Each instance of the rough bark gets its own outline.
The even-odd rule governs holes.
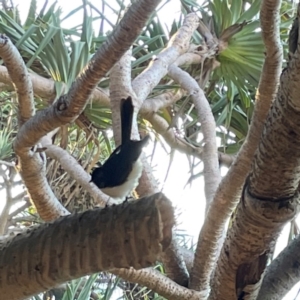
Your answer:
[[[219,258],[213,281],[212,292],[209,299],[227,300],[242,299],[247,295],[246,290],[248,285],[254,285],[260,281],[268,260],[273,250],[273,246],[285,223],[295,217],[298,211],[298,194],[293,198],[279,202],[275,202],[251,197],[246,187],[242,200],[239,204],[233,220],[232,226],[229,230]]]
[[[280,199],[293,197],[299,185],[300,179],[297,175],[300,171],[300,162],[299,151],[300,147],[299,134],[300,123],[299,119],[300,113],[300,100],[299,93],[300,75],[299,71],[300,67],[300,49],[298,45],[297,51],[292,56],[288,63],[288,67],[284,69],[280,78],[280,84],[276,101],[274,102],[267,118],[259,147],[259,151],[256,152],[255,161],[250,177],[250,190],[252,194],[257,195],[262,198],[271,199]],[[300,14],[300,3],[298,9],[298,22]],[[265,175],[263,182],[261,179],[261,173]]]
[[[219,185],[203,226],[200,232],[197,249],[195,255],[195,262],[199,267],[193,269],[191,277],[192,283],[191,288],[198,290],[209,290],[212,271],[219,254],[220,248],[223,242],[225,225],[233,210],[236,206],[239,200],[243,185],[250,170],[252,160],[259,141],[265,120],[271,104],[276,95],[282,60],[282,48],[280,44],[279,31],[279,17],[280,1],[266,0],[262,2],[261,11],[261,21],[262,35],[266,48],[266,56],[256,97],[255,107],[248,134],[246,139],[234,162],[228,172]]]
[[[182,253],[181,252],[176,239],[173,239],[173,240],[170,245],[162,255],[162,259],[167,277],[174,281],[176,283],[184,287],[188,287],[189,276]]]
[[[146,286],[152,290],[158,293],[167,299],[172,300],[205,300],[204,296],[201,292],[197,292],[193,290],[185,288],[175,283],[171,280],[157,271],[152,269],[135,270],[132,268],[128,269],[124,269],[114,270],[112,272],[117,275],[121,276],[125,280],[133,281],[138,284]]]
[[[35,113],[34,96],[32,87],[32,83],[24,62],[20,54],[10,41],[3,33],[0,37],[0,55],[3,59],[7,68],[10,77],[14,84],[14,86],[19,98],[19,109],[18,118],[19,126],[21,126],[32,117]]]
[[[35,149],[31,149],[38,141],[30,146],[18,147],[15,140],[14,146],[15,151],[19,158],[18,164],[18,168],[22,177],[31,196],[36,199],[40,200],[37,206],[45,220],[52,220],[56,216],[67,215],[68,211],[64,208],[56,198],[49,186],[45,177],[45,163],[46,159],[44,153],[36,153]],[[17,50],[11,42],[6,36],[1,35],[0,40],[0,55],[7,66],[10,77],[11,77],[18,95],[19,107],[18,119],[21,129],[31,120],[35,113],[33,97],[32,84],[25,65],[20,55]],[[24,138],[27,139],[32,135],[28,132]],[[43,212],[41,207],[47,207],[48,209]]]
[[[291,289],[300,279],[300,250],[299,252],[300,244],[300,236],[298,235],[278,256],[268,267],[265,274],[257,299],[258,300],[281,300]]]
[[[273,250],[274,243],[282,228],[286,222],[292,220],[299,211],[299,197],[298,188],[300,181],[299,173],[300,169],[300,105],[298,89],[300,81],[299,68],[299,50],[297,50],[293,58],[281,75],[278,93],[266,120],[262,135],[254,159],[251,172],[245,186],[246,196],[239,205],[232,226],[229,231],[218,262],[211,299],[237,299],[246,296],[253,299],[257,293],[269,257]]]
[[[172,228],[174,224],[174,217],[171,202],[161,194],[157,194],[150,197],[141,199],[140,201],[126,202],[121,205],[88,211],[80,214],[63,217],[52,223],[45,224],[28,230],[10,240],[1,243],[0,268],[0,293],[3,299],[20,300],[58,285],[71,279],[97,272],[114,268],[126,268],[133,267],[137,269],[149,266],[154,263],[169,245],[172,239]]]

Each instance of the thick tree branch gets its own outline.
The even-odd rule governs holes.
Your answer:
[[[291,198],[280,201],[274,202],[267,199],[253,197],[249,194],[247,186],[240,202],[238,205],[236,213],[233,219],[232,226],[229,231],[220,255],[211,288],[211,295],[209,299],[216,300],[241,299],[247,296],[250,299],[255,299],[263,273],[270,258],[277,238],[286,222],[291,220],[297,215],[299,203],[299,193]],[[248,288],[255,285],[255,289]]]
[[[18,145],[18,137],[14,143],[15,151],[19,158],[19,170],[30,195],[33,199],[37,209],[43,219],[48,221],[56,218],[62,215],[67,215],[68,211],[64,208],[55,196],[48,184],[45,176],[46,172],[46,166],[45,168],[46,159],[44,153],[38,153],[31,147],[36,144],[28,145]],[[31,121],[35,111],[34,107],[32,85],[25,65],[21,57],[14,46],[6,36],[1,36],[0,39],[1,45],[0,50],[0,54],[8,68],[8,71],[15,85],[18,96],[20,110],[19,111],[19,123],[21,127],[19,132]],[[25,138],[29,139],[32,138],[32,132],[26,132],[27,136]],[[11,59],[15,60],[12,63]]]
[[[300,123],[299,120],[300,113],[299,112],[300,107],[299,94],[300,75],[299,71],[300,67],[300,48],[298,43],[298,49],[289,61],[288,66],[283,72],[280,79],[280,84],[277,97],[267,118],[259,149],[256,153],[255,162],[250,177],[250,185],[249,189],[251,193],[261,198],[276,199],[288,198],[293,196],[298,188],[300,179],[296,174],[300,173],[299,156],[300,145],[299,136]],[[300,16],[300,3],[298,6],[298,23]],[[280,185],[276,182],[280,178]],[[299,35],[299,25],[298,27],[298,37]]]
[[[262,34],[266,49],[266,56],[256,97],[255,107],[251,123],[247,137],[236,159],[218,187],[216,194],[212,203],[201,231],[198,243],[205,247],[206,259],[203,261],[202,270],[206,270],[202,276],[195,274],[198,279],[194,280],[193,289],[207,289],[209,286],[210,277],[220,250],[224,236],[224,228],[228,219],[239,200],[241,191],[246,177],[250,170],[252,160],[259,141],[265,119],[271,104],[276,95],[282,60],[282,49],[279,36],[279,17],[280,1],[265,0],[262,4],[261,11],[261,22]],[[196,260],[201,259],[204,249],[200,252],[196,252]]]
[[[300,129],[299,110],[300,106],[298,88],[300,80],[299,71],[300,49],[297,49],[287,67],[282,73],[278,93],[266,120],[265,124],[246,187],[249,194],[255,199],[257,203],[252,202],[239,204],[236,216],[221,253],[215,278],[214,292],[211,299],[227,299],[236,294],[238,298],[246,292],[252,299],[256,296],[268,258],[268,253],[273,250],[273,243],[286,221],[290,220],[298,213],[298,190],[300,179],[297,175],[300,171],[300,150],[299,133]],[[245,239],[245,228],[255,236],[255,240]],[[226,281],[227,285],[221,287],[218,283]],[[267,218],[269,225],[259,219]],[[248,289],[250,285],[256,285],[256,289]],[[300,12],[300,4],[298,10],[298,19]],[[240,225],[243,220],[243,226]]]
[[[300,261],[300,235],[298,235],[278,256],[268,267],[264,276],[262,284],[258,295],[257,300],[281,300],[300,279],[300,267],[299,269]]]
[[[0,35],[0,55],[3,59],[7,68],[10,77],[18,94],[19,105],[19,109],[18,120],[20,126],[32,117],[35,113],[35,108],[33,98],[34,97],[32,88],[32,84],[24,62],[19,52],[13,45],[9,39],[4,35]]]
[[[218,155],[215,132],[216,128],[214,118],[212,114],[210,106],[202,90],[194,79],[190,75],[173,64],[169,68],[169,75],[183,87],[191,96],[197,110],[199,122],[201,123],[201,126],[205,144],[203,149],[202,158],[204,166],[204,173],[205,191],[207,210],[210,205],[221,178],[219,170]],[[198,243],[196,252],[201,253],[201,255],[196,255],[194,260],[193,273],[198,275],[191,278],[191,287],[195,286],[195,279],[202,273],[203,277],[207,276],[207,270],[202,269],[204,262],[206,259],[206,252],[203,253],[202,245]],[[204,289],[204,290],[209,289],[207,285]]]
[[[20,300],[55,286],[68,280],[80,277],[89,274],[114,268],[126,268],[133,267],[137,269],[149,266],[154,263],[169,245],[172,238],[172,228],[174,224],[174,217],[171,202],[161,194],[156,195],[133,202],[126,202],[121,205],[88,211],[80,214],[67,216],[49,224],[45,224],[23,233],[8,241],[1,244],[0,267],[0,292],[3,299]],[[12,277],[7,274],[14,274]]]
[[[73,83],[72,87],[68,95],[67,104],[69,104],[68,115],[71,112],[77,116],[81,113],[92,91],[98,83],[101,78],[104,77],[107,72],[125,53],[131,46],[143,28],[146,22],[160,1],[158,0],[141,0],[132,4],[118,25],[96,53],[88,65],[88,69],[79,76],[77,80]],[[84,87],[84,91],[81,92],[82,87]]]

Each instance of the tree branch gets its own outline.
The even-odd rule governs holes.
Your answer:
[[[263,39],[266,46],[266,57],[263,68],[261,78],[256,96],[255,108],[247,137],[234,162],[228,172],[219,185],[203,226],[201,230],[198,244],[202,245],[201,250],[197,250],[195,259],[200,261],[202,256],[206,258],[203,262],[201,275],[197,274],[193,275],[198,279],[193,279],[193,289],[208,289],[211,274],[223,243],[225,225],[233,210],[237,204],[240,198],[240,194],[247,175],[249,173],[255,150],[256,150],[266,117],[272,102],[275,98],[281,69],[282,57],[282,49],[279,37],[279,17],[280,1],[265,0],[262,4],[261,11],[261,23]]]
[[[166,120],[158,115],[159,114],[151,113],[153,114],[148,114],[144,116],[152,125],[155,131],[161,135],[169,145],[170,147],[188,155],[192,155],[201,159],[202,158],[202,154],[203,148],[201,147],[196,147],[187,142],[183,139],[177,136],[176,135],[173,129],[171,128]]]
[[[52,144],[51,138],[47,135],[41,139],[42,146],[46,148],[45,153],[50,157],[55,160],[59,162],[63,169],[69,174],[86,190],[87,190],[98,204],[103,207],[112,201],[109,197],[102,192],[95,184],[90,182],[91,177],[83,168],[77,161],[74,157],[70,155],[67,151],[57,146]]]
[[[68,214],[68,212],[57,199],[49,186],[45,176],[46,169],[45,165],[46,159],[44,154],[35,152],[35,149],[31,149],[31,146],[27,145],[18,145],[18,137],[14,143],[15,151],[19,158],[19,170],[30,195],[35,200],[35,205],[41,216],[45,220],[51,220],[59,216]],[[33,98],[32,87],[26,67],[19,53],[9,39],[2,35],[0,37],[0,54],[8,68],[8,71],[16,87],[19,98],[19,123],[21,127],[19,132],[29,123],[35,113]],[[34,133],[28,131],[25,139],[30,139]]]
[[[177,284],[173,281],[168,278],[157,271],[149,268],[140,270],[136,270],[132,268],[128,269],[109,270],[114,274],[119,276],[126,280],[132,281],[141,285],[146,286],[152,290],[156,292],[162,296],[168,299],[177,300],[204,300],[205,298],[203,294],[183,287]]]
[[[30,194],[41,216],[44,220],[50,220],[54,219],[59,215],[64,215],[68,214],[67,210],[60,204],[51,190],[45,177],[45,158],[31,152],[31,147],[37,144],[40,139],[48,133],[58,127],[66,124],[75,120],[78,115],[82,112],[88,100],[99,81],[120,58],[131,45],[139,34],[148,18],[159,2],[159,0],[141,0],[133,4],[129,9],[113,32],[97,51],[92,59],[83,73],[81,73],[73,84],[68,94],[63,96],[52,106],[39,112],[33,116],[34,112],[33,94],[30,80],[24,64],[19,56],[21,63],[22,71],[14,74],[24,74],[20,83],[20,78],[12,76],[14,83],[18,84],[22,87],[23,77],[26,75],[28,85],[26,90],[28,94],[26,99],[19,93],[19,99],[21,107],[26,107],[28,111],[21,109],[22,120],[28,120],[19,130],[14,145],[16,154],[19,156],[21,164],[21,175]],[[2,46],[1,55],[7,64],[9,72],[13,72],[14,64],[10,63],[11,56],[3,57],[8,52]],[[9,41],[9,46],[13,46]]]
[[[137,121],[138,105],[136,97],[131,85],[131,59],[132,53],[130,49],[113,68],[111,72],[110,83],[111,107],[112,111],[114,134],[115,139],[118,146],[121,140],[120,119],[120,102],[121,98],[127,98],[129,94],[132,98],[135,108],[135,113],[133,118],[132,137],[134,139],[139,140],[140,138]],[[137,188],[137,192],[140,197],[147,196],[155,193],[159,191],[157,182],[152,174],[152,170],[145,156],[142,153],[143,171],[141,177],[139,180],[139,184]]]
[[[209,104],[205,96],[203,91],[195,80],[186,72],[182,70],[173,63],[169,68],[168,74],[186,90],[191,96],[198,114],[198,119],[201,124],[202,133],[203,135],[204,145],[202,155],[202,159],[204,166],[204,170],[203,170],[205,186],[206,205],[208,210],[218,186],[221,178],[219,170],[218,155],[216,140],[216,127],[214,118]]]
[[[32,117],[35,113],[35,109],[33,97],[32,84],[24,62],[20,54],[11,42],[3,33],[0,37],[0,54],[4,61],[8,71],[10,77],[14,84],[15,89],[18,94],[19,106],[19,112],[18,117],[19,125],[21,126]]]
[[[126,99],[128,96],[132,96],[133,100],[133,105],[135,99],[131,85],[131,60],[132,52],[131,47],[114,66],[110,73],[110,84],[109,88],[110,94],[110,105],[112,113],[112,120],[114,136],[115,141],[117,146],[121,144],[121,124],[120,107],[121,99],[124,98]],[[132,130],[135,131],[135,138],[138,138],[138,132],[136,120],[136,114],[133,121],[134,122]]]
[[[258,295],[257,300],[281,300],[300,279],[300,253],[299,249],[300,243],[300,235],[298,235],[277,257],[275,260],[273,260],[266,270],[260,290]]]
[[[214,275],[211,291],[210,299],[215,300],[240,299],[246,296],[250,299],[255,299],[261,282],[262,276],[275,245],[275,242],[286,222],[292,220],[297,214],[299,202],[299,194],[297,193],[294,197],[275,202],[268,199],[253,197],[246,187],[240,203],[238,205],[232,221],[232,225],[228,232],[224,245],[222,249]]]
[[[150,197],[141,199],[140,201],[126,202],[121,205],[103,209],[95,209],[79,214],[66,216],[50,224],[46,224],[27,230],[10,240],[1,243],[0,264],[0,292],[3,299],[20,300],[58,285],[68,280],[73,279],[89,274],[114,268],[126,268],[133,267],[137,269],[147,267],[154,263],[169,245],[172,238],[172,228],[174,224],[174,216],[171,202],[161,194],[157,194]]]
[[[168,68],[180,55],[184,53],[189,49],[190,41],[193,33],[199,25],[199,18],[196,13],[191,13],[186,16],[182,26],[172,38],[169,43],[166,49],[161,52],[142,73],[135,78],[132,84],[133,89],[135,92],[140,103],[140,108],[142,104],[147,97],[153,89],[159,82],[168,72]]]
[[[46,78],[34,73],[30,73],[29,76],[32,84],[34,95],[46,100],[51,105],[56,97],[55,83],[52,79]],[[97,87],[92,93],[90,99],[93,99],[99,103],[108,107],[109,107],[109,98],[106,91]],[[5,66],[0,66],[0,82],[1,82],[9,86],[13,89],[13,83],[11,79]]]
[[[30,147],[36,144],[38,140],[51,131],[58,127],[73,121],[81,113],[98,82],[122,56],[129,48],[139,34],[148,18],[160,1],[158,0],[142,0],[132,4],[122,19],[113,32],[97,51],[85,70],[76,80],[73,84],[68,94],[60,98],[55,104],[39,113],[22,127],[18,133],[17,139],[18,143],[24,147]],[[28,140],[28,131],[34,132]]]
[[[162,255],[162,260],[165,270],[166,275],[172,280],[176,283],[182,286],[186,287],[188,286],[189,276],[183,257],[176,239],[174,237],[170,245]]]

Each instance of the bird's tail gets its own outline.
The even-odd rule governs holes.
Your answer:
[[[129,141],[131,137],[132,126],[133,118],[134,108],[131,97],[130,96],[126,98],[128,99],[122,99],[121,102],[121,110],[120,108],[121,114],[121,131],[122,145],[125,141]]]

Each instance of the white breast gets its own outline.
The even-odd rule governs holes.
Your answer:
[[[138,181],[141,176],[143,167],[142,163],[140,159],[139,159],[134,163],[133,168],[126,182],[121,185],[114,187],[103,188],[101,189],[104,193],[113,198],[116,200],[120,200],[122,201],[135,189],[138,184]]]

